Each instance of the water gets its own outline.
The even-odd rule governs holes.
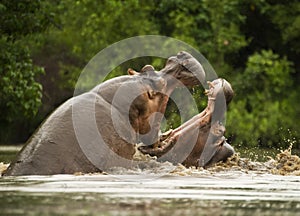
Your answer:
[[[45,215],[63,214],[68,215],[81,215],[85,214],[94,215],[191,215],[249,215],[255,213],[262,215],[296,215],[300,210],[300,178],[295,176],[286,176],[266,174],[247,174],[235,171],[229,173],[223,172],[195,177],[191,176],[174,176],[170,175],[151,180],[144,180],[145,176],[126,176],[127,180],[123,180],[123,176],[97,175],[89,175],[77,176],[71,175],[37,176],[10,178],[2,178],[0,188],[1,214],[6,215],[12,214]]]
[[[300,211],[300,158],[287,152],[283,152],[273,159],[265,162],[252,161],[247,158],[241,158],[238,154],[225,163],[206,169],[186,168],[179,165],[175,166],[168,163],[147,162],[151,165],[131,170],[117,169],[111,170],[110,174],[89,174],[41,176],[5,177],[0,178],[0,215],[115,215],[221,215],[298,215]],[[173,170],[166,174],[165,170]],[[294,166],[290,165],[292,160]]]

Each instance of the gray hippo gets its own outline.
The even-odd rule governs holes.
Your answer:
[[[115,166],[129,167],[137,163],[132,159],[136,151],[136,143],[144,142],[145,147],[140,150],[146,154],[152,153],[146,150],[161,148],[162,144],[167,142],[172,137],[176,137],[175,132],[170,136],[163,135],[159,137],[160,123],[170,95],[174,89],[183,85],[188,86],[196,86],[205,80],[205,74],[201,65],[193,56],[186,52],[181,52],[174,56],[170,57],[162,70],[156,72],[151,65],[145,66],[140,73],[128,69],[129,75],[117,77],[100,84],[88,92],[70,99],[57,108],[41,125],[18,154],[16,158],[9,166],[4,175],[31,175],[72,174],[76,172],[100,172]],[[217,152],[213,152],[209,159],[216,157],[215,161],[225,160],[230,154],[221,155],[222,149]],[[201,152],[197,151],[198,156],[194,161],[199,161]],[[175,140],[171,142],[167,146],[174,146]],[[161,156],[160,151],[156,151],[154,155]],[[207,125],[212,125],[213,121],[209,121]],[[233,153],[230,147],[228,152]],[[207,129],[204,134],[209,134]],[[188,156],[186,160],[192,160]]]
[[[166,161],[175,161],[181,156],[182,164],[188,167],[192,166],[199,167],[207,167],[217,162],[226,160],[229,157],[234,154],[234,150],[226,141],[224,136],[225,128],[222,123],[226,109],[226,108],[232,99],[234,93],[230,84],[225,79],[217,79],[212,82],[209,82],[209,90],[205,90],[208,97],[207,107],[200,113],[177,128],[169,131],[161,135],[159,142],[152,145],[143,145],[139,147],[139,150],[145,154],[149,154],[153,156],[157,156],[159,160]],[[187,143],[192,143],[191,149],[187,150]],[[172,148],[173,153],[166,155]]]

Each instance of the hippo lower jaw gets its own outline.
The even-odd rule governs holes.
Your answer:
[[[192,136],[196,139],[195,146],[183,162],[184,165],[189,166],[197,166],[206,167],[218,162],[223,161],[234,154],[234,148],[228,144],[224,136],[225,128],[220,122],[224,116],[225,111],[224,106],[229,103],[233,95],[233,91],[229,83],[223,79],[217,79],[209,83],[209,90],[206,91],[208,98],[208,104],[206,109],[176,129],[169,131],[161,135],[158,144],[147,146],[140,146],[139,149],[142,153],[151,155],[152,156],[157,156],[158,158],[162,156],[172,149],[180,138],[180,145],[184,148],[186,144],[190,141]],[[220,101],[224,102],[221,108],[215,106],[220,106]]]
[[[233,147],[225,141],[224,141],[217,152],[215,154],[210,161],[205,164],[204,167],[208,167],[218,162],[223,161],[223,162],[225,161],[235,153],[235,151]],[[201,166],[200,164],[199,166]]]

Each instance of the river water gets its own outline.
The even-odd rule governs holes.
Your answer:
[[[79,173],[71,175],[35,176],[9,177],[0,177],[0,215],[120,215],[227,215],[299,215],[300,209],[300,158],[286,151],[279,154],[275,158],[265,162],[254,162],[246,158],[242,158],[237,155],[226,162],[207,169],[186,168],[180,165],[176,166],[166,162],[162,163],[147,161],[145,166],[130,170],[118,169],[113,169],[108,173],[83,174]]]

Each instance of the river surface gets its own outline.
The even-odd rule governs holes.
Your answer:
[[[210,176],[203,174],[203,176],[178,176],[168,175],[157,178],[150,176],[130,175],[126,176],[120,175],[84,175],[80,176],[70,175],[36,176],[5,178],[1,179],[0,193],[1,205],[1,215],[56,215],[60,214],[69,215],[253,215],[299,215],[300,209],[300,176],[286,176],[267,174],[247,174],[236,171],[230,172],[220,172]]]
[[[224,164],[208,169],[185,168],[179,165],[175,166],[168,163],[148,162],[152,165],[133,170],[115,169],[109,173],[82,174],[78,173],[74,175],[33,176],[13,177],[0,177],[0,215],[176,215],[273,215],[299,215],[300,209],[300,178],[297,166],[293,166],[294,170],[290,170],[291,165],[286,166],[292,159],[297,165],[299,157],[284,153],[281,158],[262,163],[236,157]],[[285,155],[290,156],[289,160],[283,161]]]

